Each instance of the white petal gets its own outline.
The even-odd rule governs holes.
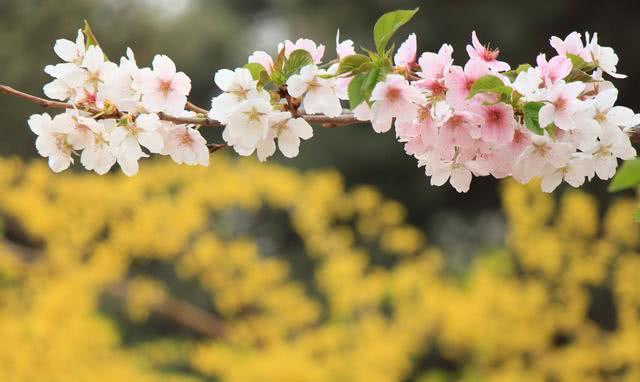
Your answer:
[[[219,88],[224,91],[228,91],[231,90],[233,82],[234,82],[235,74],[234,72],[228,69],[220,69],[215,73],[214,81]]]
[[[287,90],[289,94],[293,97],[301,97],[308,89],[308,83],[299,75],[292,75],[287,81]]]
[[[278,137],[278,147],[285,157],[290,158],[296,157],[299,152],[300,139],[292,130],[288,129],[282,132]]]
[[[275,153],[276,147],[275,142],[273,138],[269,138],[259,141],[256,147],[258,159],[262,162],[267,161],[265,160]]]
[[[302,118],[297,118],[293,119],[290,119],[287,124],[290,129],[292,129],[295,134],[302,139],[306,140],[311,138],[313,135],[313,129],[311,125],[307,121]]]
[[[156,55],[153,60],[152,64],[154,73],[160,78],[164,80],[171,80],[176,73],[176,68],[174,62],[170,58],[165,55]]]
[[[546,104],[540,109],[539,114],[539,121],[540,127],[544,128],[553,123],[555,118],[555,107],[550,104]]]

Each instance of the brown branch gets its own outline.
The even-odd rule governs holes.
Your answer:
[[[31,102],[36,104],[46,109],[76,109],[74,104],[49,100],[28,94],[17,90],[5,85],[0,84],[0,93],[2,93],[24,99]],[[89,112],[93,114],[97,114],[100,112],[98,109],[90,108],[86,108],[78,107],[77,109]]]
[[[122,113],[109,114],[96,108],[49,100],[22,92],[6,85],[0,84],[0,93],[3,93],[26,100],[39,105],[47,109],[76,109],[84,111],[94,115],[100,115],[100,118],[122,117]],[[300,117],[305,119],[310,123],[319,124],[326,128],[332,128],[365,123],[356,119],[352,114],[345,114],[337,117],[329,117],[321,115],[300,115]],[[164,113],[158,113],[159,119],[178,124],[186,124],[197,125],[205,127],[223,127],[224,125],[218,121],[205,117],[180,117],[174,116]],[[189,102],[186,106],[188,110],[194,111],[201,114],[207,115],[208,111]]]
[[[159,119],[177,124],[198,125],[208,127],[223,127],[224,125],[218,121],[205,117],[178,117],[174,116],[161,112],[158,113]]]
[[[161,303],[152,306],[152,311],[196,332],[202,335],[215,338],[224,336],[224,327],[222,322],[208,312],[196,306],[184,301],[170,297],[165,297]],[[126,300],[128,297],[128,289],[126,281],[110,286],[106,290],[109,294],[121,300]]]
[[[186,107],[187,110],[195,112],[200,114],[207,115],[209,111],[194,104],[190,102],[187,102]]]
[[[229,147],[229,145],[222,143],[224,144],[209,143],[211,144],[207,144],[207,146],[209,150],[210,153],[213,153],[219,150]]]
[[[167,296],[160,304],[152,306],[152,311],[171,320],[204,336],[215,338],[216,337],[223,337],[225,333],[223,322],[212,314],[203,309],[188,302]],[[27,264],[34,261],[42,256],[42,251],[4,239],[0,239],[0,245],[4,246],[7,250],[23,263]],[[125,281],[105,287],[105,292],[121,300],[126,300],[128,293],[127,281]]]

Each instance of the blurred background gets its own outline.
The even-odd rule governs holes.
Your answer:
[[[195,170],[164,163],[143,164],[139,178],[67,174],[56,178],[43,169],[44,159],[28,165],[37,153],[25,120],[39,107],[3,96],[0,113],[4,133],[0,146],[0,165],[0,214],[7,247],[0,264],[0,332],[9,338],[0,353],[0,381],[106,380],[289,381],[640,381],[640,299],[636,271],[640,270],[637,250],[639,229],[632,221],[635,193],[608,194],[606,182],[596,180],[577,193],[563,187],[552,196],[490,178],[474,179],[470,193],[460,195],[449,187],[430,187],[423,173],[390,134],[378,135],[365,126],[315,130],[315,138],[302,144],[300,156],[292,161],[277,156],[265,166],[215,153],[209,170]],[[621,104],[638,110],[640,97],[640,57],[633,27],[640,13],[640,5],[634,1],[612,1],[606,4],[572,0],[547,2],[463,1],[158,0],[0,0],[0,82],[39,96],[49,79],[42,67],[58,61],[52,47],[57,38],[73,39],[86,18],[112,61],[131,46],[141,67],[149,65],[154,53],[168,54],[193,81],[192,101],[206,108],[217,91],[212,78],[217,69],[239,67],[255,49],[275,54],[278,41],[307,37],[327,45],[326,57],[333,56],[336,28],[344,38],[370,48],[372,24],[384,11],[421,6],[419,14],[396,36],[399,43],[411,32],[417,33],[419,51],[437,51],[443,42],[453,44],[455,59],[462,61],[473,29],[483,41],[500,48],[503,60],[515,64],[534,61],[538,52],[552,53],[547,39],[575,31],[598,32],[601,44],[613,47],[621,58],[618,70],[631,78],[617,81]],[[222,140],[213,131],[210,141]],[[93,357],[84,353],[98,348]]]

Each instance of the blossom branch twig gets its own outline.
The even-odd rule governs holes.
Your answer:
[[[88,107],[64,102],[54,101],[35,96],[15,89],[4,84],[0,84],[0,92],[12,96],[23,99],[41,106],[47,109],[75,109],[85,111],[93,115],[100,115],[100,118],[121,117],[122,113],[118,112],[112,113],[106,113],[102,110],[92,107]],[[322,115],[312,115],[302,114],[298,116],[303,119],[312,124],[318,124],[325,128],[332,128],[365,123],[356,119],[353,114],[349,113],[336,117],[329,117]],[[179,117],[160,112],[162,113],[157,113],[160,119],[166,121],[178,124],[198,125],[204,127],[223,127],[224,125],[218,121],[207,117]],[[188,101],[186,108],[197,113],[206,115],[208,111],[189,102]]]

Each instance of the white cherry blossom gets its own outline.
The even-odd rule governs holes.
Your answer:
[[[342,112],[342,107],[336,89],[335,79],[321,78],[320,76],[327,73],[323,70],[319,70],[315,65],[308,65],[301,69],[300,74],[291,76],[287,82],[287,88],[290,95],[294,97],[300,97],[304,96],[302,105],[306,113],[313,114],[321,113],[331,117],[338,117]]]
[[[181,125],[175,127],[167,132],[165,144],[165,151],[177,164],[197,165],[208,166],[209,162],[209,152],[206,141],[202,136],[199,131],[187,126]]]
[[[187,101],[187,96],[191,89],[191,81],[187,75],[182,72],[177,72],[174,62],[168,57],[164,55],[156,55],[153,60],[153,70],[146,68],[139,71],[135,78],[135,85],[142,93],[142,102],[147,110],[153,112],[165,112],[171,114],[177,114],[183,110]]]
[[[240,104],[250,99],[260,99],[266,102],[270,100],[269,94],[265,91],[256,89],[257,81],[253,80],[252,76],[248,69],[242,68],[238,68],[233,71],[226,69],[219,70],[215,75],[215,83],[224,93],[212,99],[212,107],[209,113],[209,117],[217,120],[223,123],[227,123],[229,117]]]

